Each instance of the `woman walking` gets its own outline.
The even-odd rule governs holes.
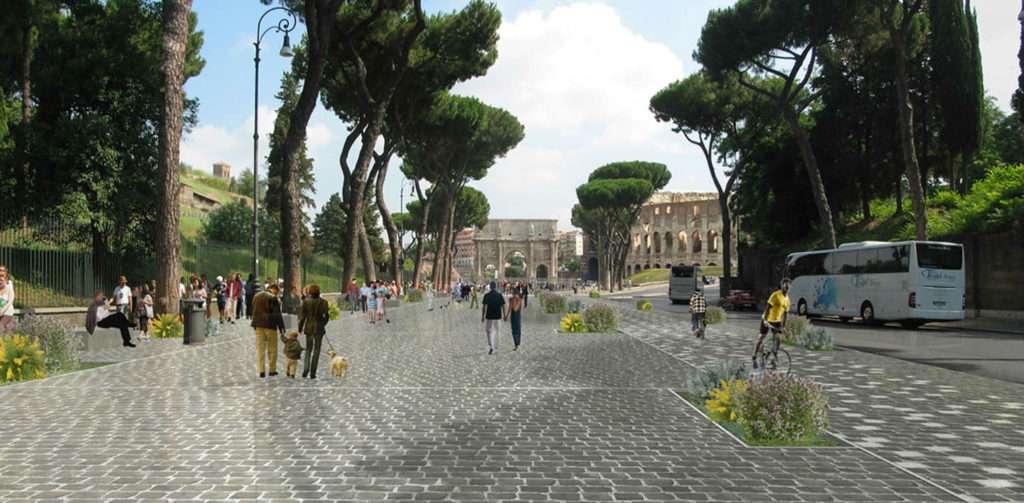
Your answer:
[[[300,312],[298,328],[301,333],[305,334],[306,340],[302,378],[316,379],[317,369],[321,348],[322,341],[325,334],[325,327],[329,320],[329,307],[326,300],[321,298],[320,286],[313,284],[306,287],[305,292],[307,296],[302,302]]]
[[[513,295],[509,303],[509,309],[505,317],[505,321],[511,321],[511,329],[514,346],[514,351],[517,351],[521,343],[522,327],[522,310],[524,306],[523,298],[516,291]]]
[[[150,338],[148,332],[149,322],[153,317],[153,308],[154,302],[148,285],[144,285],[141,290],[135,308],[135,317],[137,321],[139,331],[141,332],[140,339],[147,340]]]

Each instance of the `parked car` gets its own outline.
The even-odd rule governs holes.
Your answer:
[[[728,295],[722,298],[719,303],[722,308],[730,310],[748,309],[757,310],[758,299],[750,292],[743,290],[731,290]]]

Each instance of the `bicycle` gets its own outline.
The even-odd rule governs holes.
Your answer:
[[[787,350],[781,348],[781,338],[778,336],[782,329],[769,324],[769,339],[762,341],[761,351],[756,355],[756,368],[761,370],[764,373],[772,373],[784,377],[788,377],[791,371],[791,357]]]

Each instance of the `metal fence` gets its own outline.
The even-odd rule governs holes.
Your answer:
[[[96,290],[103,290],[110,295],[120,275],[126,275],[133,286],[155,276],[155,259],[152,253],[141,260],[130,260],[113,253],[93,253],[87,230],[70,223],[52,219],[23,226],[19,223],[0,225],[0,264],[5,265],[14,281],[16,292],[15,306],[19,308],[64,307],[88,307]],[[219,276],[229,277],[239,272],[246,279],[251,267],[251,247],[183,237],[181,251],[183,276],[206,274],[209,279]],[[311,254],[301,257],[302,284],[317,283],[325,293],[341,291],[342,264],[339,258]],[[261,258],[260,279],[276,279],[282,274],[277,250],[268,247]]]

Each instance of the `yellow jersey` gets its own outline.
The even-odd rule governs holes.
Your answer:
[[[769,308],[766,321],[773,323],[778,323],[782,322],[784,314],[787,313],[790,307],[790,301],[787,295],[780,290],[777,290],[772,293],[767,302]]]

